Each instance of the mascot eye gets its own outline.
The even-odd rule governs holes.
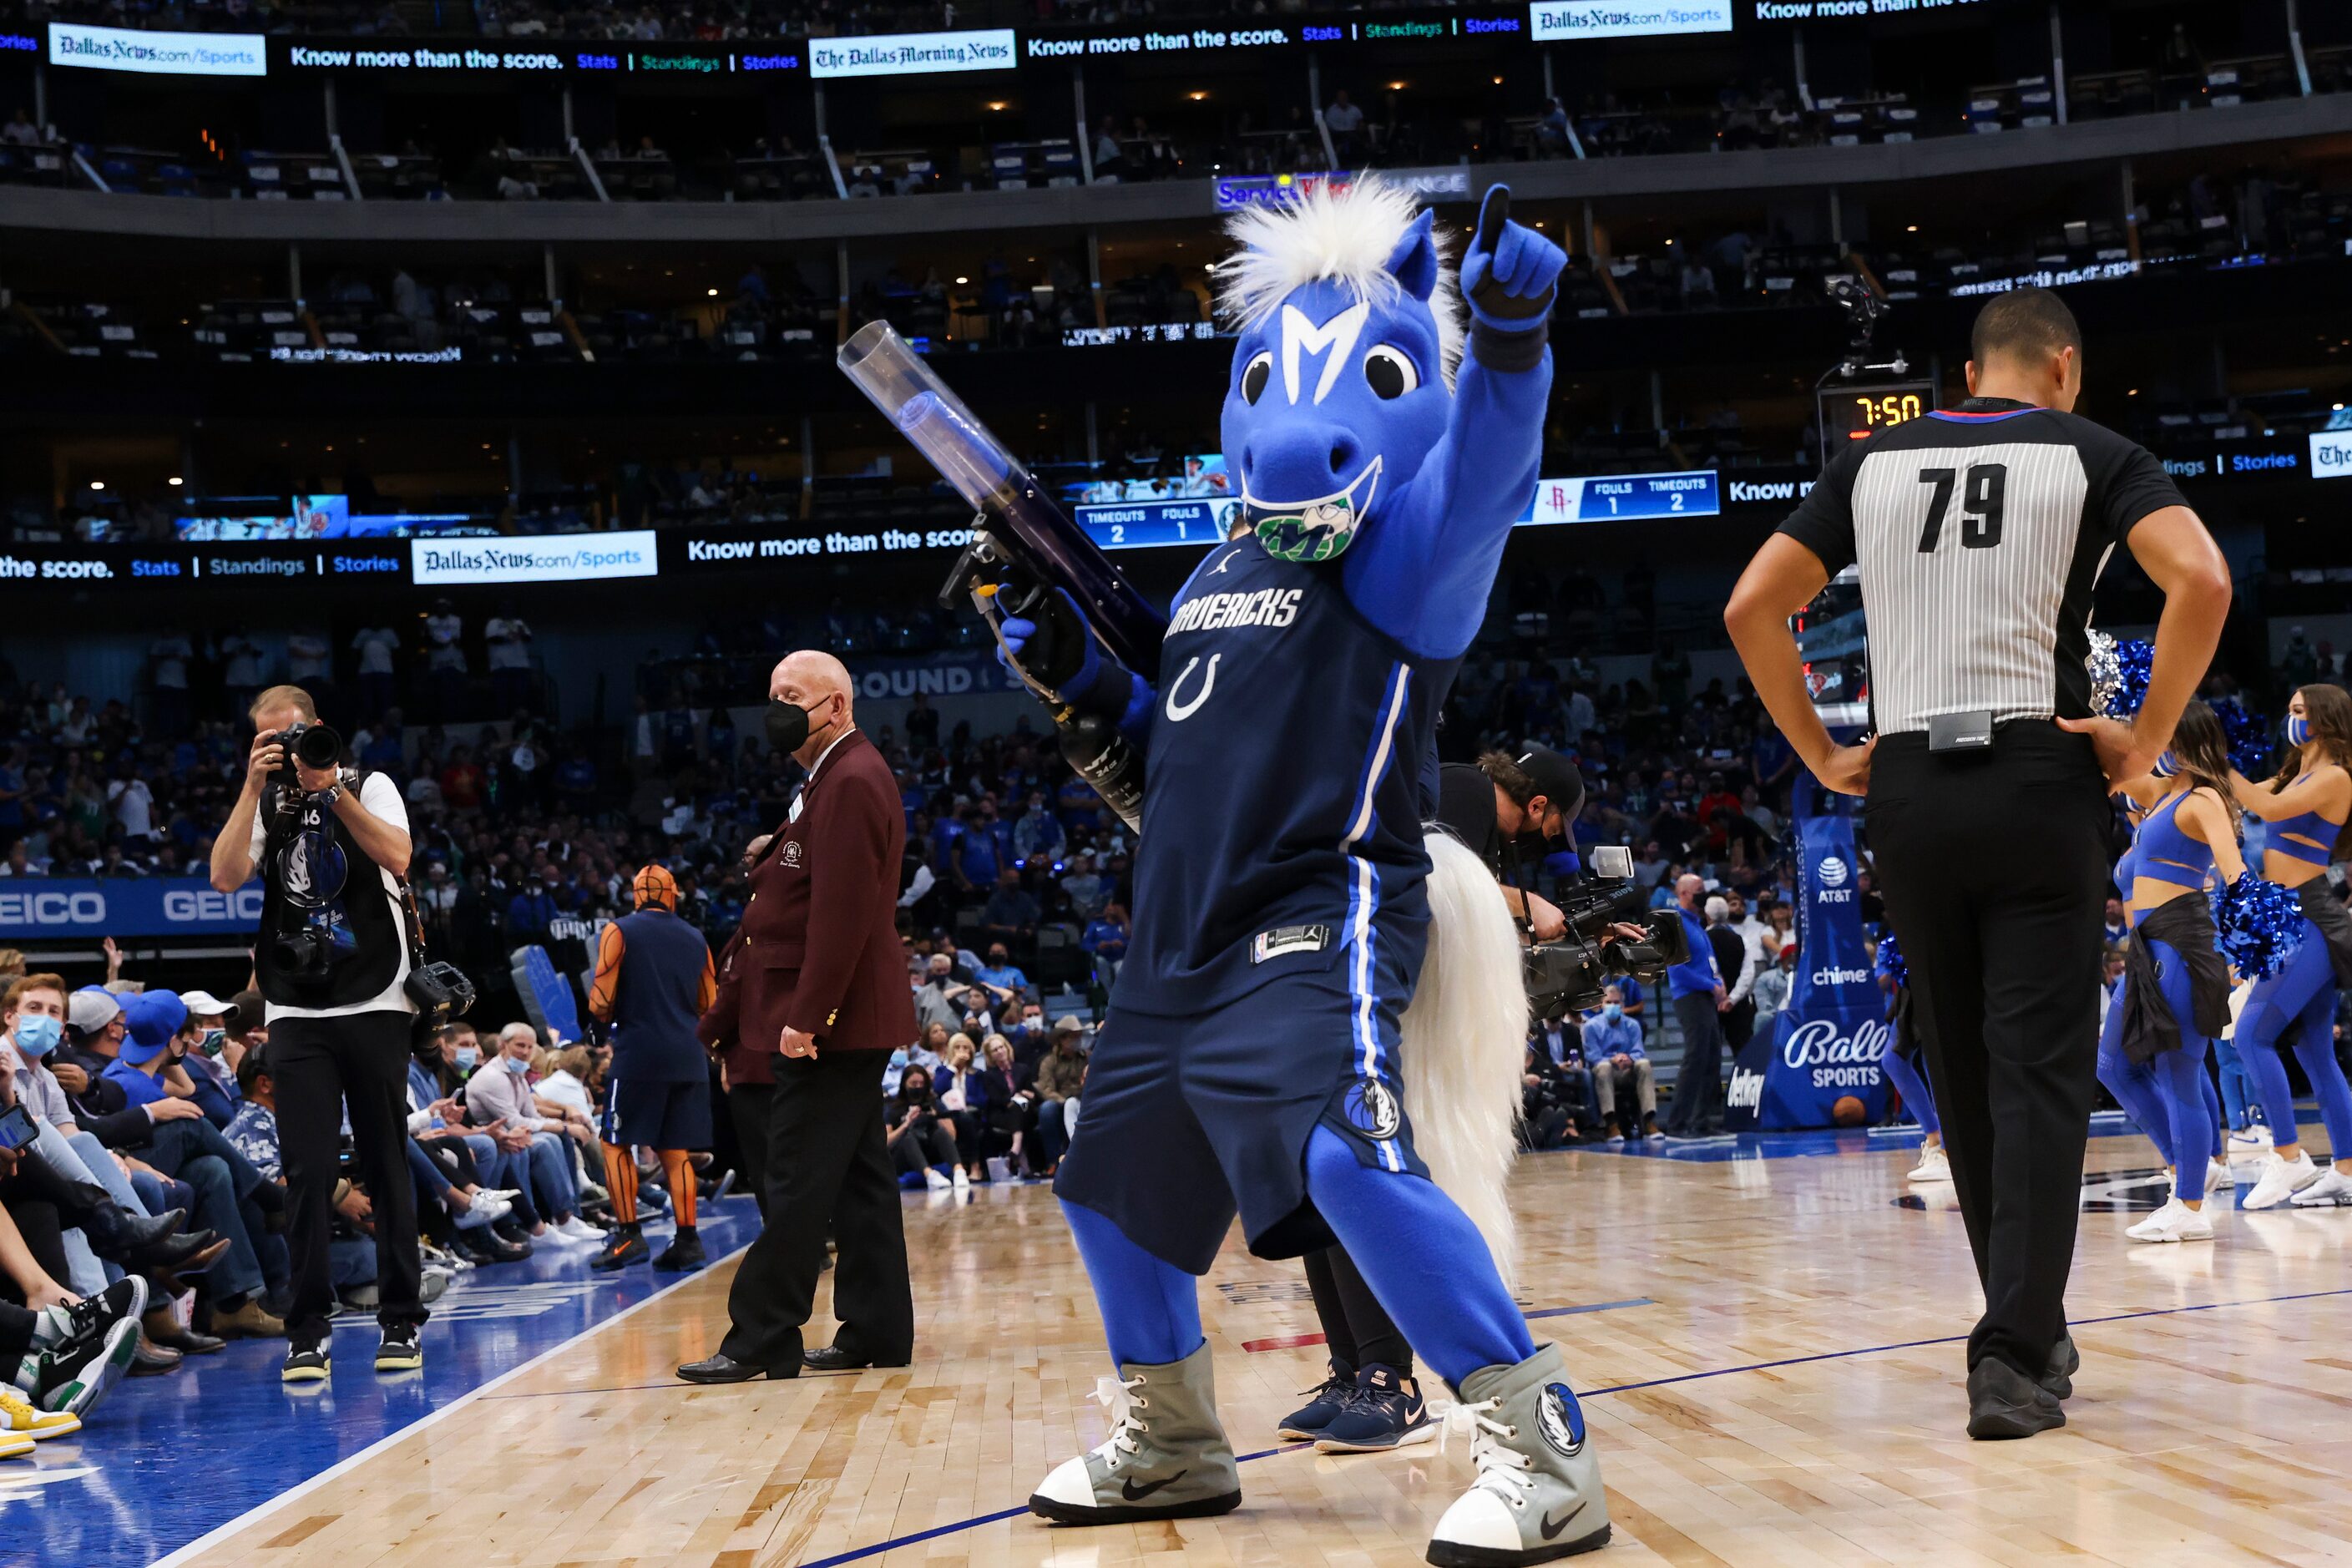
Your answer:
[[[1245,402],[1253,405],[1259,400],[1270,380],[1272,370],[1272,357],[1270,352],[1261,352],[1249,362],[1243,374],[1241,390]]]
[[[1389,345],[1380,345],[1370,351],[1363,360],[1363,373],[1368,384],[1376,395],[1384,400],[1392,400],[1416,390],[1419,384],[1418,374],[1411,360],[1401,351]]]

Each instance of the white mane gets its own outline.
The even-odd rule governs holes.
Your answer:
[[[1410,193],[1369,174],[1346,186],[1317,184],[1287,206],[1253,206],[1228,220],[1227,234],[1242,248],[1214,268],[1219,310],[1236,329],[1272,316],[1290,291],[1310,281],[1336,281],[1356,299],[1385,307],[1402,297],[1401,286],[1384,267],[1420,210]],[[1454,235],[1441,224],[1433,231],[1440,263],[1439,280],[1429,302],[1436,323],[1442,373],[1450,387],[1465,338],[1454,268],[1446,257]]]

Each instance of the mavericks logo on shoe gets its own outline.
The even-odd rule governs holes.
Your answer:
[[[1343,1102],[1349,1123],[1371,1140],[1380,1141],[1394,1138],[1402,1127],[1402,1109],[1393,1090],[1380,1081],[1367,1076],[1349,1088]]]
[[[1554,1383],[1546,1385],[1537,1406],[1538,1425],[1544,1440],[1562,1456],[1573,1458],[1581,1450],[1585,1438],[1585,1427],[1580,1409],[1572,1394],[1564,1384]]]

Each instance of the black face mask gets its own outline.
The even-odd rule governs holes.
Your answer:
[[[767,740],[775,752],[787,754],[797,752],[806,742],[812,727],[810,710],[797,704],[772,699],[768,703],[764,722]]]

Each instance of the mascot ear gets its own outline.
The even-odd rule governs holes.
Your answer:
[[[1433,213],[1425,209],[1417,216],[1385,264],[1385,269],[1395,278],[1406,295],[1425,303],[1432,296],[1439,277],[1439,261],[1433,237]]]

